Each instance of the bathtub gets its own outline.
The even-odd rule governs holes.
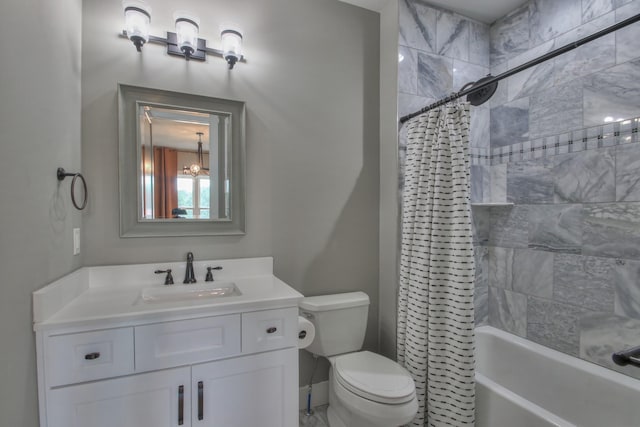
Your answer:
[[[542,427],[553,426],[568,427],[572,426],[587,427],[640,427],[640,381],[599,366],[548,348],[511,334],[488,326],[476,327],[476,427]]]

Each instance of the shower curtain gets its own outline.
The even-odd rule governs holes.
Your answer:
[[[407,146],[402,211],[402,234],[398,307],[397,348],[398,360],[414,377],[419,404],[419,410],[411,426],[473,426],[475,401],[474,362],[474,317],[473,300],[474,262],[469,201],[469,103],[452,103],[416,117],[407,123]]]

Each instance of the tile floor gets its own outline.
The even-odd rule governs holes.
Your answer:
[[[327,418],[326,410],[328,405],[324,405],[313,408],[314,413],[310,416],[305,416],[305,410],[299,411],[299,427],[328,427],[329,425]]]

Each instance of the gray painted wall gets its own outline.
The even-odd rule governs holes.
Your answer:
[[[218,25],[229,20],[243,26],[247,61],[229,73],[223,60],[211,57],[206,63],[190,62],[167,56],[162,46],[147,45],[139,55],[129,42],[116,36],[122,27],[121,3],[88,0],[83,3],[82,108],[83,166],[93,191],[84,221],[85,265],[96,265],[184,259],[186,251],[193,251],[197,259],[274,255],[276,275],[306,295],[362,290],[372,297],[366,348],[377,349],[379,162],[379,14],[333,0],[181,1],[180,8],[189,9],[201,17],[201,36],[216,46]],[[122,239],[118,237],[117,120],[116,83],[129,84],[241,100],[247,103],[247,235],[239,237],[156,238]],[[171,19],[176,3],[168,0],[148,0],[153,9],[152,35],[174,28]],[[301,351],[301,382],[306,382],[310,373],[310,356]],[[315,380],[326,379],[326,364]]]
[[[72,172],[80,169],[80,44],[81,0],[43,1],[0,2],[0,51],[4,52],[0,65],[0,192],[3,198],[0,220],[0,292],[0,425],[34,427],[38,424],[35,348],[32,326],[31,292],[81,266],[81,256],[72,256],[72,229],[81,225],[81,216],[70,204],[69,179],[59,185],[55,177],[56,168],[61,166]]]
[[[381,43],[380,48],[380,94],[381,98],[380,109],[380,218],[379,297],[379,349],[382,355],[395,359],[396,349],[396,316],[398,273],[397,261],[399,248],[398,235],[399,226],[398,183],[398,157],[397,92],[398,70],[397,64],[398,52],[398,0],[389,0],[380,12]]]

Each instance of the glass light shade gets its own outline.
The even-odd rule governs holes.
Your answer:
[[[228,62],[230,70],[234,66],[236,62],[242,58],[242,43],[243,37],[241,31],[233,27],[223,27],[221,31],[221,37],[223,57]]]
[[[196,176],[197,176],[201,169],[201,166],[198,164],[193,163],[195,164],[191,164],[189,168],[190,172],[191,175],[195,177]]]
[[[125,18],[125,30],[129,39],[132,41],[138,50],[148,41],[151,15],[151,8],[142,1],[128,0],[123,1],[123,6]]]
[[[191,14],[184,12],[176,12],[174,15],[177,38],[177,43],[180,50],[187,55],[193,54],[197,48],[199,29],[199,19]]]

